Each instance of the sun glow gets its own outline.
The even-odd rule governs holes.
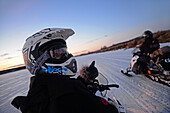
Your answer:
[[[16,58],[6,59],[6,60],[1,58],[1,62],[0,63],[1,63],[0,67],[0,71],[5,70],[11,69],[14,68],[22,66],[24,66],[24,62],[22,57],[14,57]]]

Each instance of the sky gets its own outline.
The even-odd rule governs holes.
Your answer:
[[[153,32],[170,29],[170,0],[0,0],[0,70],[1,70],[18,65],[23,64],[22,52],[22,48],[25,42],[25,39],[37,32],[45,28],[72,28],[76,33],[67,40],[68,51],[74,55],[82,53],[99,49],[104,46],[108,46],[134,38],[141,35],[145,30],[150,30]]]

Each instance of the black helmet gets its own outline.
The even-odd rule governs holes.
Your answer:
[[[142,37],[146,39],[147,38],[153,38],[153,33],[150,31],[149,30],[145,31],[142,35]]]

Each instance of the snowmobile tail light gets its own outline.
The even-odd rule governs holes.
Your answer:
[[[151,74],[151,72],[152,71],[148,70],[148,74]]]
[[[132,66],[132,63],[130,63],[130,66]]]

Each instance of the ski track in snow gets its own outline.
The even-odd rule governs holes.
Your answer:
[[[117,88],[111,88],[111,90],[106,94],[110,97],[115,96],[122,104],[125,108],[127,113],[170,113],[170,87],[167,86],[159,83],[157,83],[142,75],[134,75],[130,77],[124,75],[120,72],[121,68],[125,69],[129,66],[132,56],[131,51],[134,49],[125,49],[127,50],[123,50],[111,51],[107,52],[76,57],[79,69],[80,69],[82,65],[89,65],[92,61],[96,61],[96,66],[101,73],[107,78],[110,84],[115,83],[119,85],[120,86],[117,90]],[[13,72],[1,75],[0,76],[0,113],[21,113],[10,104],[13,98],[17,96],[23,96],[27,94],[29,86],[29,81],[31,76],[27,70],[22,70],[14,72]],[[166,43],[168,44],[163,44],[166,45],[170,45],[170,43]]]

